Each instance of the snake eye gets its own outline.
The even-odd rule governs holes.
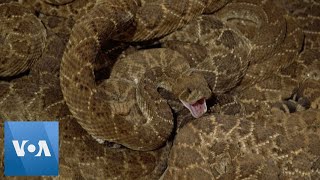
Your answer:
[[[191,92],[192,94],[192,90],[189,88],[188,87],[186,91],[188,91],[186,92],[190,94]]]

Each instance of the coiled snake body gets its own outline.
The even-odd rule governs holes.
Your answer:
[[[1,59],[1,76],[6,76],[0,84],[0,118],[16,120],[60,120],[60,178],[92,179],[97,176],[118,179],[163,179],[183,179],[200,177],[204,179],[225,178],[239,179],[280,178],[319,178],[319,154],[317,150],[319,146],[319,87],[319,80],[316,75],[318,63],[316,50],[301,52],[303,37],[293,18],[287,15],[271,1],[253,1],[247,0],[235,1],[225,5],[229,1],[191,0],[176,1],[162,0],[140,1],[112,0],[92,2],[84,1],[50,1],[24,0],[19,2],[32,8],[43,16],[62,16],[76,21],[64,50],[65,42],[49,29],[55,26],[50,19],[42,25],[33,13],[17,3],[0,4],[0,8],[21,8],[35,28],[32,48],[26,53],[33,56],[16,56],[23,59],[26,63],[12,62],[17,65],[10,69],[6,59]],[[152,41],[160,39],[161,47],[141,50],[120,56],[114,65],[109,78],[102,82],[96,82],[95,63],[104,44],[114,40],[126,42]],[[172,106],[186,106],[190,111],[187,116],[201,116],[206,110],[205,102],[216,98],[221,102],[220,95],[232,95],[246,108],[242,115],[235,115],[237,102],[228,102],[221,105],[221,114],[213,114],[194,120],[176,131],[175,117],[180,115],[180,109]],[[311,101],[309,110],[289,114],[273,109],[275,102],[289,102],[292,89],[298,87],[299,96],[306,96]],[[0,54],[11,53],[10,61],[16,55],[20,46],[14,46],[16,38],[10,47],[18,50],[1,49]],[[126,147],[111,148],[109,143],[99,144],[95,139],[121,144]],[[0,41],[10,39],[6,32],[11,26],[5,26],[5,30],[1,31]],[[8,10],[0,16],[10,21]],[[297,71],[302,65],[305,69],[294,75],[291,70]],[[22,77],[18,73],[31,69]],[[56,4],[54,9],[46,8],[51,4]],[[29,67],[19,68],[23,64],[29,64]],[[201,14],[214,12],[214,16]],[[76,15],[68,16],[68,11]],[[17,32],[25,27],[19,26]],[[303,106],[304,102],[296,102]]]

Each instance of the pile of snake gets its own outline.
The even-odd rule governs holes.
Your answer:
[[[32,177],[32,179],[259,179],[320,179],[320,3],[315,0],[288,1],[257,0],[45,0],[0,0],[0,131],[3,132],[4,120],[19,121],[59,121],[59,152],[59,177]],[[23,179],[26,177],[5,177],[3,173],[3,133],[0,134],[0,179]]]

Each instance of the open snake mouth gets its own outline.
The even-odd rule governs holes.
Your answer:
[[[180,100],[186,108],[188,108],[191,113],[193,117],[198,118],[202,116],[203,114],[207,112],[207,107],[206,103],[205,98],[203,98],[199,100],[194,103],[191,104],[184,101]]]

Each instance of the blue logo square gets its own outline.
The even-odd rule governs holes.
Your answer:
[[[5,176],[58,176],[59,162],[59,131],[58,122],[14,122],[8,121],[4,123],[4,172]]]

